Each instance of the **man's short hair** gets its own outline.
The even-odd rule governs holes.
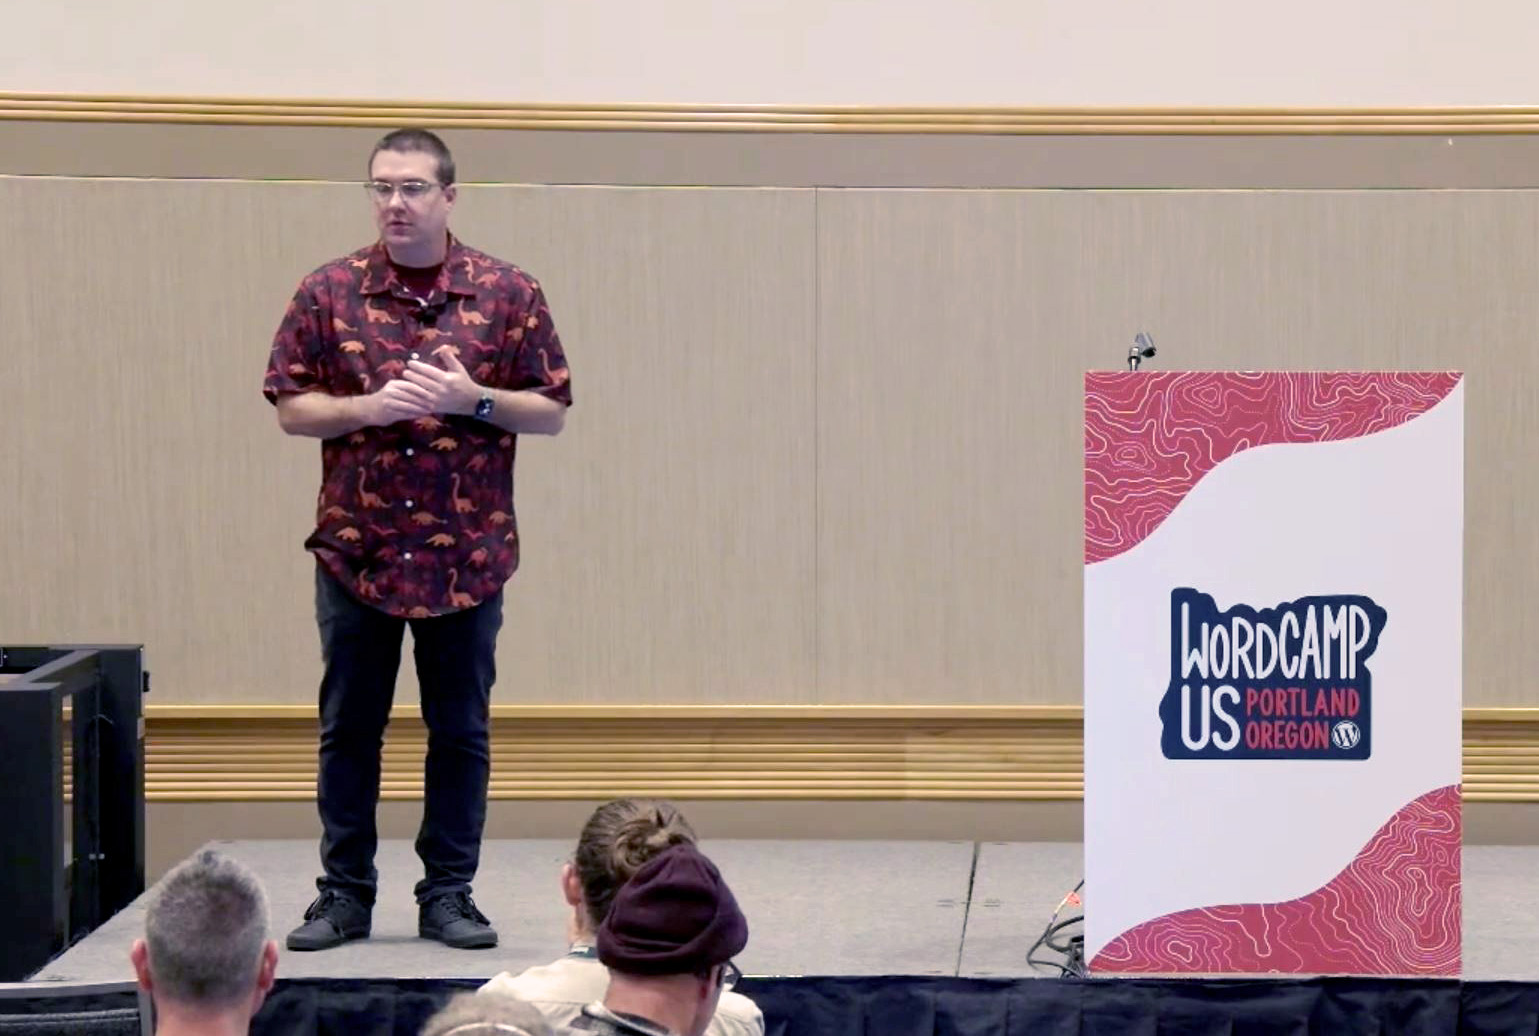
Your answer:
[[[435,158],[438,182],[444,186],[449,186],[455,183],[456,170],[454,160],[449,149],[442,139],[430,131],[418,128],[401,128],[388,133],[377,142],[369,156],[369,166],[371,170],[374,157],[382,151],[392,151],[404,153],[426,153]]]
[[[266,895],[254,874],[243,865],[212,850],[204,850],[167,873],[151,891],[147,902],[146,935],[149,969],[156,993],[176,1002],[211,1007],[232,1006],[250,995],[255,985],[268,935],[268,909]]]

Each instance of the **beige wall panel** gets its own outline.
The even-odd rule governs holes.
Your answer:
[[[1081,374],[1086,368],[1117,368],[1138,329],[1155,334],[1161,368],[1461,368],[1468,372],[1466,700],[1471,706],[1532,703],[1539,650],[1535,618],[1539,549],[1530,518],[1539,508],[1532,444],[1539,433],[1539,352],[1532,344],[1539,317],[1539,196],[1529,192],[1152,193],[1130,192],[841,192],[820,194],[819,514],[820,674],[824,701],[1075,702],[1081,687]]]
[[[305,596],[299,547],[313,513],[320,466],[315,446],[282,436],[259,389],[271,336],[300,272],[368,231],[360,206],[338,206],[339,190],[309,186],[2,179],[0,183],[0,313],[5,313],[4,363],[11,388],[0,411],[0,471],[8,491],[0,499],[0,570],[10,591],[0,598],[0,627],[12,641],[145,643],[157,701],[305,701],[313,697],[319,642]]]
[[[814,700],[814,196],[810,191],[487,187],[467,190],[456,219],[468,241],[524,264],[545,286],[573,371],[575,405],[560,438],[521,440],[517,496],[525,561],[508,597],[499,701],[657,703],[802,703]]]
[[[306,270],[369,239],[366,205],[356,188],[337,185],[0,179],[0,311],[6,315],[5,361],[12,388],[0,413],[0,571],[12,591],[0,599],[0,627],[8,641],[143,641],[160,702],[311,702],[319,672],[308,557],[302,551],[319,477],[318,444],[283,437],[258,389],[271,335],[294,285]],[[466,189],[456,224],[470,242],[525,265],[544,282],[572,361],[578,406],[562,438],[522,442],[518,494],[527,561],[508,598],[498,701],[807,701],[813,679],[812,198],[808,192],[481,188]]]
[[[527,562],[509,597],[499,702],[1071,702],[1079,700],[1080,372],[1118,364],[1136,329],[1156,334],[1162,367],[1460,367],[1469,372],[1467,703],[1534,704],[1535,636],[1535,407],[1539,195],[1529,192],[1160,193],[821,191],[805,191],[467,187],[456,222],[467,240],[526,265],[546,284],[574,365],[578,405],[562,438],[524,440],[518,474]],[[317,445],[280,436],[257,387],[271,331],[298,276],[370,234],[356,188],[339,185],[0,179],[0,301],[9,392],[0,415],[0,572],[13,591],[0,598],[4,640],[146,642],[159,702],[310,702],[319,670],[303,541],[318,474]]]

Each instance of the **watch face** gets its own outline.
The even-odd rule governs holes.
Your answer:
[[[494,403],[493,399],[489,396],[483,396],[478,402],[475,411],[475,417],[483,419],[490,415],[493,409]]]

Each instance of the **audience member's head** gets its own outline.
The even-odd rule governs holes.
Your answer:
[[[722,991],[734,984],[739,974],[731,959],[747,945],[748,923],[717,867],[691,843],[669,848],[641,866],[616,896],[597,933],[597,954],[612,976],[604,1004],[609,1010],[641,1016],[684,1036],[701,1036],[711,1019]]]
[[[573,938],[591,937],[607,914],[617,891],[646,863],[665,850],[680,844],[695,844],[696,834],[676,807],[667,801],[628,798],[609,801],[595,810],[582,829],[573,862],[563,868],[562,883],[565,899],[574,909]]]
[[[420,1036],[552,1036],[553,1031],[538,1009],[524,1001],[504,993],[472,991],[458,994],[452,998],[424,1024]]]
[[[268,936],[268,911],[265,893],[256,877],[239,862],[206,849],[168,872],[148,894],[145,937],[135,941],[130,954],[141,987],[150,992],[156,1007],[159,1031],[213,1029],[212,1019],[223,1018],[237,1031],[243,1031],[273,986],[278,947]]]

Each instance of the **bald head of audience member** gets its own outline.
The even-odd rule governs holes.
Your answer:
[[[553,1030],[536,1007],[510,995],[492,992],[473,992],[459,993],[450,1000],[424,1024],[419,1036],[553,1036]]]
[[[597,954],[612,976],[602,1007],[612,1013],[642,1018],[681,1036],[701,1036],[710,1022],[721,993],[733,985],[739,974],[731,959],[746,947],[749,925],[717,867],[692,844],[685,843],[663,851],[641,866],[616,895],[597,933]]]
[[[244,1034],[274,984],[278,946],[269,938],[267,898],[257,878],[239,862],[206,849],[168,872],[152,889],[147,900],[145,935],[134,942],[130,955],[140,986],[151,994],[157,1015],[156,1033],[167,1036],[185,1032]]]

